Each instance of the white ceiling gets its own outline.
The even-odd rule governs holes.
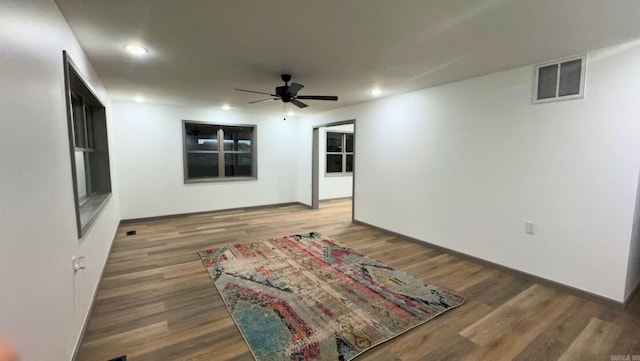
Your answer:
[[[339,102],[307,101],[310,107],[299,113],[310,113],[371,100],[370,89],[375,86],[382,88],[385,96],[459,80],[519,66],[575,54],[640,38],[640,0],[328,0],[317,1],[285,0],[179,0],[55,0],[113,99],[128,100],[141,95],[147,102],[193,106],[219,106],[228,102],[232,107],[261,112],[282,112],[282,103],[275,102],[247,105],[248,101],[262,99],[261,95],[235,92],[234,87],[269,92],[281,83],[279,73],[293,73],[293,81],[306,85],[300,95],[339,95]],[[123,47],[127,43],[140,43],[150,50],[146,57],[139,60],[128,55]]]

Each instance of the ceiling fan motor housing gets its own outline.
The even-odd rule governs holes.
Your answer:
[[[281,86],[276,87],[276,95],[280,97],[285,95],[287,94],[287,90],[289,87],[285,85]]]
[[[290,102],[291,98],[291,94],[287,93],[287,91],[289,87],[285,85],[286,86],[280,86],[275,88],[275,94],[279,97],[281,97],[284,102]]]
[[[292,98],[292,93],[291,95],[288,91],[289,88],[288,83],[292,77],[290,74],[281,74],[281,78],[285,83],[285,85],[283,86],[276,87],[275,92],[276,95],[280,97],[282,101],[286,103],[290,102]]]

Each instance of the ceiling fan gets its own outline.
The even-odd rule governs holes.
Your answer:
[[[335,101],[339,100],[337,96],[304,95],[298,95],[298,92],[305,86],[294,82],[289,85],[288,83],[292,77],[290,74],[282,74],[281,79],[285,82],[285,86],[279,86],[275,88],[275,94],[263,92],[241,89],[236,89],[234,90],[252,93],[269,95],[271,98],[248,102],[250,104],[280,100],[284,103],[292,103],[298,107],[303,108],[309,106],[299,100],[314,100]]]

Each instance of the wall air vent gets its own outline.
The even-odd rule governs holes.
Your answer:
[[[584,97],[584,91],[586,67],[586,55],[582,55],[544,63],[535,66],[535,85],[533,97],[533,103],[539,103],[575,99],[579,99]]]

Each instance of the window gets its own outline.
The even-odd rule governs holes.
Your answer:
[[[338,174],[353,173],[354,148],[354,135],[351,133],[345,133],[327,132],[326,137],[326,173],[334,174]]]
[[[583,98],[584,94],[585,72],[586,56],[580,56],[542,64],[536,66],[534,103]]]
[[[255,134],[256,125],[220,125],[190,121],[183,121],[185,183],[228,180],[251,180],[256,179]]]
[[[89,88],[79,75],[67,53],[63,52],[67,106],[67,115],[71,160],[71,164],[74,192],[78,237],[82,238],[88,228],[96,218],[111,193],[111,187],[109,157],[105,108]]]

